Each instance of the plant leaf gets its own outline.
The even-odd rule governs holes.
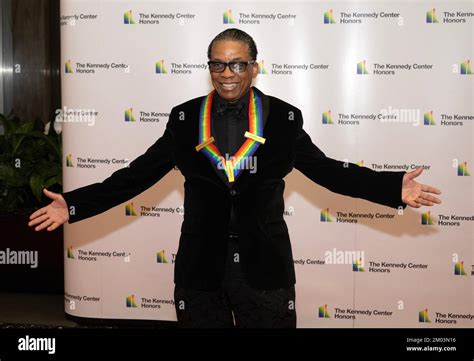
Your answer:
[[[34,128],[34,123],[33,121],[29,121],[29,122],[24,123],[18,128],[17,129],[15,133],[18,134],[27,134],[33,130]]]
[[[30,179],[30,184],[31,190],[38,202],[41,202],[42,196],[42,191],[44,187],[44,180],[41,176],[37,174],[33,174]]]
[[[58,181],[57,176],[53,176],[55,177],[50,178],[47,180],[46,181],[43,186],[45,187],[43,188],[49,188],[50,186],[55,184],[59,182]]]

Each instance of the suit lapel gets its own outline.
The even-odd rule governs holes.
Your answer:
[[[208,163],[210,164],[212,168],[223,182],[228,188],[232,188],[232,183],[229,183],[228,180],[227,175],[226,175],[224,170],[222,169],[218,169],[218,167],[212,162],[208,159]],[[212,134],[215,134],[214,128],[211,122]],[[218,148],[218,143],[216,139],[215,143]]]
[[[268,97],[259,90],[253,86],[253,90],[260,96],[262,103],[262,123],[263,135],[265,138],[265,127],[266,125],[269,112],[269,101]],[[233,184],[235,184],[237,181],[244,173],[248,173],[250,171],[247,169],[242,169],[242,171],[236,176]],[[258,153],[259,148],[266,145],[260,143],[259,147],[253,156],[254,158]]]

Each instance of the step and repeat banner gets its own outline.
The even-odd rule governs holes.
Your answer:
[[[473,148],[474,96],[474,1],[258,2],[194,2],[61,0],[62,107],[56,118],[63,126],[64,182],[66,191],[102,180],[141,154],[162,135],[172,106],[208,93],[212,89],[207,64],[207,48],[213,37],[226,28],[238,27],[253,36],[258,46],[259,75],[253,84],[266,93],[280,98],[302,109],[306,130],[326,155],[375,170],[409,171],[422,166],[424,171],[419,181],[441,188],[443,204],[431,208],[395,209],[336,194],[316,185],[295,170],[286,178],[285,219],[290,229],[296,273],[298,327],[470,327],[474,326],[473,247],[474,233]],[[108,319],[176,320],[173,299],[173,271],[183,213],[183,178],[176,168],[152,188],[101,215],[65,227],[65,309],[68,314],[80,317]]]

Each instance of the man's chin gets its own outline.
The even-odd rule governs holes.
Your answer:
[[[236,89],[231,91],[225,90],[221,88],[217,88],[219,89],[216,89],[219,95],[223,100],[230,101],[234,101],[238,100],[240,95],[240,91]]]

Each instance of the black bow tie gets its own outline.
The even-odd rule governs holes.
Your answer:
[[[216,112],[222,114],[227,113],[238,114],[241,112],[244,106],[244,102],[238,101],[233,103],[222,101],[220,101],[217,105]]]

